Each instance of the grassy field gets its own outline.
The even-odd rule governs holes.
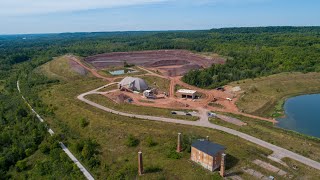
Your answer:
[[[216,173],[211,173],[189,161],[190,155],[187,149],[182,153],[177,155],[179,159],[174,159],[177,133],[182,131],[185,143],[189,142],[191,138],[210,136],[212,140],[227,147],[229,164],[228,170],[238,172],[242,166],[250,165],[250,161],[257,158],[264,159],[271,152],[230,135],[214,130],[203,128],[194,127],[156,122],[124,117],[104,112],[91,106],[76,100],[75,96],[82,92],[79,89],[80,84],[77,82],[54,86],[42,92],[42,97],[45,102],[56,107],[55,116],[46,118],[54,130],[66,137],[65,141],[74,153],[73,145],[83,139],[95,139],[100,145],[100,152],[101,166],[90,170],[97,179],[104,179],[108,177],[111,179],[122,179],[118,177],[126,177],[133,180],[137,175],[137,154],[138,150],[142,150],[144,155],[144,163],[147,173],[140,179],[194,179],[198,178],[205,179],[212,179]],[[125,145],[129,135],[132,135],[140,141],[139,145],[135,147],[128,147]],[[80,120],[84,117],[89,121],[89,125],[83,129],[80,125]],[[151,136],[157,145],[149,147],[146,140]],[[98,82],[85,82],[92,85]]]
[[[76,96],[82,93],[101,86],[107,82],[87,76],[80,76],[75,80],[74,76],[68,77],[70,73],[64,74],[58,71],[52,72],[38,71],[41,73],[51,74],[53,73],[66,80],[52,86],[48,88],[44,88],[40,94],[43,101],[54,109],[54,115],[46,116],[45,119],[53,130],[62,137],[64,137],[64,141],[71,150],[78,158],[82,155],[76,151],[76,144],[84,140],[91,139],[95,140],[100,144],[98,157],[101,162],[99,166],[90,169],[88,162],[80,159],[90,171],[96,179],[206,179],[221,179],[217,172],[213,173],[207,171],[190,161],[189,145],[192,139],[209,136],[211,140],[227,147],[227,172],[232,172],[246,179],[253,178],[242,172],[241,168],[245,167],[249,168],[256,169],[267,175],[273,175],[273,174],[265,170],[261,170],[251,162],[257,158],[270,163],[276,166],[291,173],[296,177],[300,172],[303,178],[306,173],[299,171],[308,168],[303,165],[299,165],[300,169],[295,172],[265,158],[272,152],[246,141],[220,131],[205,128],[135,119],[111,114],[88,105],[76,99]],[[137,153],[141,149],[143,153],[145,173],[142,177],[137,176]],[[175,152],[177,133],[182,131],[184,146],[184,152],[177,154]],[[138,141],[138,145],[134,147],[127,147],[128,136],[134,136]],[[317,178],[320,174],[311,169],[308,173]],[[80,124],[83,118],[87,119],[88,125],[84,127]],[[154,145],[150,146],[150,137],[153,141]],[[278,179],[284,179],[275,175],[274,175]]]
[[[114,84],[103,88],[98,91],[100,92],[104,92],[116,89],[118,88],[118,84]]]
[[[81,140],[90,139],[96,140],[100,145],[98,158],[102,161],[99,167],[89,168],[96,179],[133,179],[137,178],[137,154],[138,150],[142,150],[144,158],[144,162],[146,174],[138,179],[220,179],[216,172],[210,173],[189,160],[190,156],[188,145],[192,139],[209,136],[211,140],[227,147],[227,171],[236,173],[244,178],[249,178],[249,175],[241,173],[241,167],[248,167],[255,168],[251,161],[258,158],[268,162],[270,161],[265,157],[270,154],[270,151],[243,140],[231,135],[215,130],[204,128],[158,122],[149,121],[115,115],[99,110],[76,99],[77,95],[105,84],[105,82],[100,80],[85,76],[75,80],[59,72],[50,72],[49,74],[54,73],[70,81],[57,84],[43,90],[40,94],[45,103],[52,106],[55,110],[55,115],[44,117],[48,122],[55,132],[63,136],[67,145],[75,152],[75,144]],[[177,132],[182,132],[185,150],[179,154],[175,153]],[[130,135],[134,136],[140,143],[135,147],[126,147],[127,140]],[[88,120],[88,126],[82,128],[81,121],[84,118]],[[151,137],[156,144],[153,146],[148,145],[148,140]],[[84,161],[85,167],[89,165]],[[76,156],[81,156],[77,152]]]
[[[240,131],[271,143],[292,151],[320,162],[320,139],[307,136],[273,126],[272,123],[254,119],[246,117],[240,115],[226,114],[229,116],[237,118],[244,122],[248,124],[247,126],[238,126],[224,121],[217,118],[210,118],[210,121],[215,124],[221,125],[227,127]]]
[[[55,58],[54,60],[47,63],[38,68],[37,70],[41,72],[46,74],[49,77],[53,79],[57,79],[65,81],[75,80],[83,77],[84,76],[92,76],[91,74],[83,75],[80,74],[73,70],[72,70],[69,59],[63,56],[61,57]]]
[[[145,80],[149,87],[156,88],[160,91],[169,93],[170,83],[171,82],[167,79],[161,78],[156,76],[144,75],[139,77]]]
[[[241,96],[237,102],[239,109],[244,111],[244,112],[256,115],[270,117],[270,116],[277,117],[282,115],[282,106],[286,98],[302,94],[316,93],[320,93],[320,73],[309,73],[305,74],[299,73],[283,73],[279,74],[273,75],[267,77],[263,77],[254,79],[249,79],[231,83],[230,85],[235,86],[240,86],[244,92]]]

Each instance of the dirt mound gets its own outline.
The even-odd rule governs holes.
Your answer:
[[[130,97],[126,95],[123,93],[116,91],[118,92],[112,92],[104,95],[106,96],[112,100],[113,101],[119,104],[124,103],[130,98]]]

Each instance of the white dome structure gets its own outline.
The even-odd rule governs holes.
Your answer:
[[[125,77],[124,79],[119,82],[119,88],[123,88],[123,87],[129,90],[136,91],[143,91],[148,89],[148,86],[144,80],[140,78],[130,77]]]

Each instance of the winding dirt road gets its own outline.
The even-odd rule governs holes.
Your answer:
[[[200,121],[187,121],[169,118],[160,117],[143,115],[133,114],[118,111],[101,105],[91,101],[84,97],[90,94],[102,94],[106,92],[97,92],[102,89],[115,83],[110,83],[112,84],[105,85],[101,87],[85,93],[79,95],[77,98],[82,101],[88,104],[105,111],[110,113],[117,114],[123,116],[132,117],[141,119],[171,123],[181,124],[195,126],[204,127],[219,130],[239,137],[258,145],[273,151],[273,153],[270,157],[277,162],[281,162],[281,158],[287,157],[319,170],[320,170],[320,163],[293,152],[277,146],[262,140],[246,134],[235,130],[214,124],[213,124],[208,121],[207,110],[199,107]]]

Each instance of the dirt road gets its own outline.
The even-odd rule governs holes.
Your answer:
[[[214,124],[210,123],[207,116],[207,110],[202,108],[198,108],[200,115],[200,121],[187,121],[169,118],[160,117],[143,115],[133,114],[117,111],[101,105],[91,101],[85,98],[86,95],[93,94],[100,94],[102,93],[97,91],[109,85],[104,86],[96,89],[79,95],[77,98],[82,101],[88,104],[105,111],[111,113],[120,115],[130,117],[155,121],[160,121],[164,122],[180,124],[196,126],[204,127],[208,128],[215,129],[237,136],[258,145],[268,149],[272,150],[274,155],[273,158],[280,161],[282,158],[287,157],[319,170],[320,170],[320,163],[315,161],[293,152],[277,146],[262,140],[246,134],[235,130]],[[108,84],[111,85],[113,84]]]
[[[174,96],[175,91],[175,87],[177,84],[182,86],[186,88],[195,90],[205,95],[205,98],[202,99],[201,102],[188,102],[189,109],[205,108],[214,111],[227,112],[242,115],[248,117],[262,120],[274,123],[278,122],[274,119],[270,119],[240,112],[235,104],[236,98],[233,102],[226,101],[226,97],[232,96],[224,92],[213,90],[202,89],[188,84],[180,80],[182,76],[171,77],[158,74],[146,68],[140,66],[136,66],[140,69],[148,73],[145,75],[150,75],[170,80],[169,99],[170,100],[183,104],[187,103],[183,100]],[[96,69],[89,68],[85,65],[76,57],[72,55],[66,56],[71,60],[77,63],[92,73],[96,77],[107,81],[112,82],[121,77],[105,77],[99,74]],[[222,109],[209,106],[207,105],[215,98],[222,99],[220,103],[226,108]],[[144,103],[140,103],[142,105],[149,106],[153,106],[155,105]],[[177,108],[181,108],[180,106],[178,107],[172,107],[173,109]],[[161,105],[160,101],[157,105]]]

